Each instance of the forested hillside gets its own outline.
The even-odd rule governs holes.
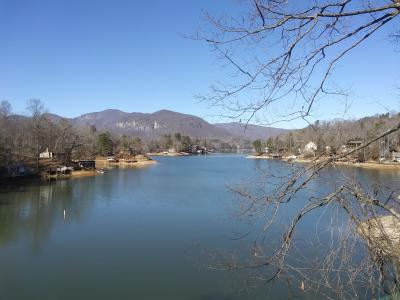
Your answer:
[[[271,138],[265,141],[265,145],[274,151],[280,151],[297,154],[302,151],[307,143],[312,142],[317,146],[316,153],[320,155],[327,154],[335,154],[340,152],[343,147],[350,141],[365,142],[393,127],[400,122],[400,113],[393,112],[384,114],[367,117],[357,120],[345,120],[317,121],[313,124],[303,129],[295,130],[277,137],[273,139]],[[376,160],[380,158],[388,158],[391,151],[396,150],[400,144],[400,132],[396,132],[391,134],[372,144],[365,151],[366,159]]]

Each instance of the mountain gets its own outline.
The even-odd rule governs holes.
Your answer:
[[[231,123],[222,123],[214,124],[217,128],[223,129],[233,135],[239,137],[243,139],[251,139],[249,140],[261,139],[265,140],[271,137],[274,137],[288,132],[290,130],[280,128],[268,127],[256,125],[239,123],[237,122],[233,122]]]
[[[251,140],[259,138],[265,139],[276,136],[287,131],[283,129],[259,126],[255,125],[250,125],[245,129],[242,124],[238,123],[211,124],[199,117],[167,110],[161,110],[154,113],[139,113],[135,112],[129,113],[114,109],[109,109],[104,111],[88,113],[75,118],[67,119],[76,126],[81,127],[95,126],[98,131],[108,131],[115,134],[122,134],[136,136],[146,140],[159,137],[165,134],[171,134],[179,132],[184,135],[188,135],[194,138],[200,138],[230,140],[238,138]],[[47,114],[48,118],[54,120],[64,118],[53,114]]]
[[[143,113],[128,113],[117,110],[106,110],[104,111],[86,114],[71,120],[75,125],[82,126],[95,126],[99,131],[103,131],[107,130],[113,133],[118,134],[134,135],[144,139],[156,138],[165,134],[180,132],[184,135],[188,135],[195,138],[212,138],[229,139],[233,137],[230,133],[213,125],[198,117],[166,110],[161,110],[151,114]]]

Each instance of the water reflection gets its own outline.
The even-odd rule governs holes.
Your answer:
[[[87,201],[94,198],[95,190],[89,185],[82,189],[82,182],[70,181],[65,180],[32,186],[28,186],[16,192],[4,191],[0,192],[0,246],[14,241],[22,236],[29,239],[33,247],[39,247],[41,243],[45,242],[56,223],[67,221],[76,221],[83,217],[88,207]],[[66,217],[64,221],[64,210],[66,213]]]

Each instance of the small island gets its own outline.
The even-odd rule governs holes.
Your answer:
[[[106,168],[115,168],[113,167],[126,168],[132,167],[136,168],[148,166],[156,163],[149,155],[140,153],[135,153],[130,149],[123,151],[116,155],[107,157],[101,156],[97,156],[95,160],[97,167]]]

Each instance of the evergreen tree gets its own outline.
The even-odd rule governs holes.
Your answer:
[[[261,155],[262,153],[262,143],[260,139],[256,139],[258,140],[253,141],[253,146],[257,154],[257,155]]]
[[[97,139],[97,150],[98,154],[105,156],[114,154],[113,153],[113,142],[111,137],[110,132],[100,133]]]

